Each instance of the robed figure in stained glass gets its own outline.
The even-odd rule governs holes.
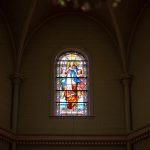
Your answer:
[[[65,98],[65,100],[69,103],[65,106],[69,109],[73,109],[72,108],[77,105],[77,95],[79,96],[83,93],[79,91],[82,90],[83,90],[84,84],[82,79],[79,79],[79,77],[77,77],[82,75],[82,70],[77,67],[73,61],[72,61],[68,63],[69,67],[65,69],[67,70],[63,70],[63,72],[66,76],[66,78],[63,78],[61,81],[61,85],[63,90],[65,90],[63,94],[64,94]],[[79,90],[78,92],[76,91]]]

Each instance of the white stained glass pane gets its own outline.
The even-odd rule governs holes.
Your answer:
[[[59,57],[59,60],[64,60],[62,61],[67,60],[85,60],[85,58],[80,54],[76,52],[69,52]]]

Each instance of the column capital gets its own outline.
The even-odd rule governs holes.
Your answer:
[[[12,79],[13,83],[18,84],[20,84],[24,77],[24,75],[20,73],[16,73],[15,71],[15,73],[11,75],[11,81]]]
[[[125,86],[129,86],[130,85],[133,78],[133,75],[129,74],[123,74],[120,78],[120,82]]]

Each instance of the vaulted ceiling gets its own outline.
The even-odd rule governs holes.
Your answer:
[[[26,41],[33,31],[43,22],[52,16],[64,13],[78,13],[82,14],[87,15],[93,18],[104,25],[112,34],[118,42],[118,44],[122,50],[122,53],[126,53],[125,51],[128,51],[128,47],[135,28],[142,13],[142,10],[149,4],[150,0],[88,0],[92,7],[90,11],[85,12],[79,9],[74,10],[72,7],[68,7],[64,8],[53,5],[54,0],[0,0],[1,11],[9,28],[15,51],[15,56],[17,59],[19,55],[21,55],[23,49]],[[81,3],[87,0],[77,0]],[[117,7],[114,3],[118,2]],[[121,55],[127,55],[123,54]]]

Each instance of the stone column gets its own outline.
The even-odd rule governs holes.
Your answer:
[[[20,91],[20,87],[23,77],[23,75],[19,73],[14,73],[16,74],[12,75],[12,85],[13,89],[12,98],[12,108],[11,115],[12,113],[11,117],[12,121],[11,119],[11,128],[14,132],[15,134],[17,130],[18,116],[18,109],[19,99]],[[16,142],[15,140],[12,144],[12,150],[16,150]]]
[[[126,132],[129,133],[130,133],[130,132],[132,129],[132,119],[131,104],[131,94],[130,96],[131,92],[131,90],[130,86],[131,88],[131,83],[132,79],[131,75],[123,75],[121,78],[121,82],[123,86],[124,96],[125,116],[126,128]],[[128,140],[127,145],[127,150],[132,150],[132,145]]]

